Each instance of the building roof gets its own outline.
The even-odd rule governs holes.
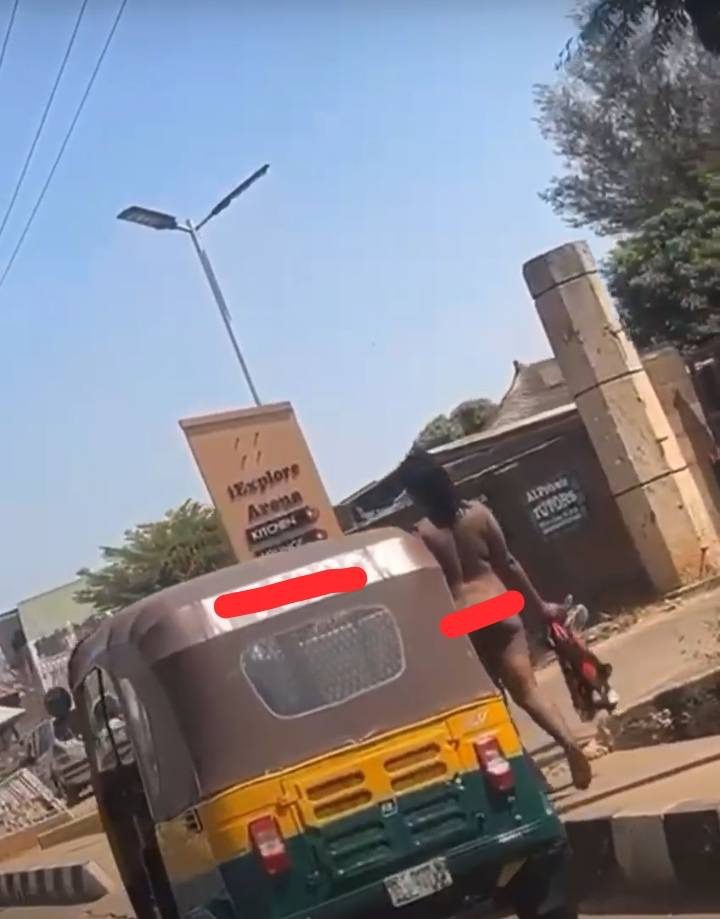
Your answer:
[[[485,429],[481,431],[447,443],[434,448],[428,452],[435,455],[443,462],[449,462],[451,458],[449,454],[462,448],[474,445],[478,445],[495,440],[500,440],[504,435],[525,430],[539,424],[564,418],[577,411],[576,405],[571,402],[505,425]]]
[[[510,386],[501,401],[497,415],[484,430],[488,432],[499,429],[508,429],[537,415],[543,415],[556,409],[575,404],[556,360],[552,358],[530,364],[514,361],[514,375]]]
[[[531,427],[537,424],[562,418],[575,412],[576,407],[556,360],[552,358],[530,364],[514,361],[514,375],[510,386],[501,400],[497,413],[490,424],[480,431],[435,447],[429,451],[440,459],[463,448],[500,438],[505,435]]]
[[[486,448],[508,435],[527,430],[537,425],[560,421],[578,411],[556,359],[549,358],[527,365],[517,360],[513,361],[514,372],[511,384],[501,400],[495,417],[483,430],[434,447],[429,452],[446,465],[475,446]],[[340,503],[347,505],[355,505],[356,511],[361,500],[366,499],[365,506],[371,501],[375,506],[366,508],[364,524],[370,519],[375,520],[397,510],[406,503],[393,485],[393,472],[381,479],[370,483]],[[641,355],[644,363],[651,361],[668,348],[645,350]]]
[[[536,424],[561,418],[576,411],[576,406],[556,359],[551,358],[529,364],[513,360],[514,376],[509,388],[501,400],[497,413],[491,422],[481,431],[438,446],[430,451],[439,458],[460,448],[495,439],[507,434],[528,428]],[[672,348],[664,348],[643,350],[641,357],[646,364]]]
[[[556,360],[552,358],[530,364],[514,361],[514,374],[510,386],[501,400],[495,417],[483,430],[434,447],[429,451],[439,457],[460,448],[491,439],[534,424],[572,413],[575,406]],[[372,481],[337,503],[349,506],[366,495],[377,490],[384,491],[389,476]]]
[[[575,412],[576,408],[556,360],[552,358],[529,364],[514,361],[514,374],[510,385],[500,402],[497,413],[490,424],[482,430],[435,447],[429,451],[442,461],[459,450],[488,441],[499,439],[508,434],[538,424],[562,418]],[[385,504],[382,508],[368,509],[367,519],[374,519],[379,511],[381,517],[387,513],[389,504],[396,503],[393,512],[406,503],[393,484],[393,472],[378,480],[372,481],[341,501],[341,505],[357,505],[365,497],[371,497],[374,503],[379,500]]]

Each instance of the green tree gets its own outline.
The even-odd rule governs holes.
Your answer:
[[[468,435],[483,430],[495,416],[497,412],[497,406],[493,401],[482,398],[466,401],[457,406],[450,414],[450,421],[459,424],[463,434]]]
[[[448,416],[441,414],[432,419],[422,430],[417,437],[415,443],[418,446],[428,449],[444,444],[463,436],[463,429],[457,421],[452,421]]]
[[[602,235],[635,231],[649,218],[665,209],[676,196],[691,198],[701,195],[697,166],[707,163],[719,151],[718,130],[720,123],[720,59],[703,50],[689,29],[676,33],[669,53],[658,59],[648,59],[649,35],[647,29],[630,37],[624,48],[608,47],[602,37],[588,37],[560,72],[555,84],[536,86],[537,120],[542,133],[565,163],[566,174],[553,178],[541,197],[573,226],[589,226]]]
[[[620,313],[635,341],[641,345],[670,343],[682,348],[696,344],[720,332],[720,184],[718,177],[702,179],[703,189],[699,198],[676,200],[659,214],[647,220],[636,234],[616,245],[604,265],[610,291],[616,299]]]
[[[189,500],[176,509],[169,511],[162,520],[153,523],[143,524],[125,532],[123,545],[116,547],[102,547],[101,552],[106,565],[95,571],[84,569],[77,573],[85,579],[86,587],[76,594],[77,601],[89,603],[101,612],[114,612],[159,590],[232,564],[235,558],[224,530],[214,509]]]
[[[449,416],[442,414],[435,417],[426,425],[415,440],[415,444],[426,449],[433,448],[484,429],[494,417],[497,411],[497,406],[491,400],[480,398],[461,403],[451,412]]]
[[[588,43],[600,41],[611,47],[624,48],[638,32],[646,28],[650,23],[653,47],[662,53],[666,53],[678,35],[692,26],[700,43],[711,53],[720,54],[720,6],[716,0],[595,0],[587,5],[582,19],[578,43],[581,48]]]

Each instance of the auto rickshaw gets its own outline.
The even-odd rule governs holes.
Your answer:
[[[446,918],[504,900],[519,917],[574,917],[565,897],[566,844],[563,829],[521,744],[508,712],[467,638],[447,639],[438,624],[454,605],[440,568],[421,543],[397,529],[378,529],[271,555],[201,577],[151,596],[109,619],[76,647],[69,665],[70,681],[83,728],[100,814],[122,878],[139,919],[333,919]],[[217,596],[327,569],[363,567],[368,583],[361,589],[228,620],[213,612]]]

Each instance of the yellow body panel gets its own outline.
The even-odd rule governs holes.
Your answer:
[[[160,824],[156,827],[158,842],[169,879],[174,884],[212,873],[218,867],[204,828],[194,827],[184,816]]]
[[[273,813],[286,840],[310,827],[319,826],[432,784],[479,767],[471,742],[484,736],[494,735],[507,758],[520,755],[522,747],[505,705],[498,697],[491,697],[442,715],[323,756],[269,776],[264,776],[230,789],[199,805],[196,812],[200,825],[194,827],[186,814],[159,827],[160,844],[172,881],[179,881],[215,866],[207,864],[209,853],[218,862],[223,862],[250,850],[248,826],[256,818]]]

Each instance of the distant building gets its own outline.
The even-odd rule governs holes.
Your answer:
[[[501,400],[496,414],[490,424],[481,431],[438,446],[429,451],[446,467],[455,481],[463,480],[468,472],[478,472],[506,459],[534,444],[537,433],[543,441],[556,429],[563,430],[568,419],[577,418],[577,409],[555,360],[549,359],[528,365],[515,361],[511,385]],[[341,520],[347,522],[346,531],[360,530],[372,525],[404,525],[413,515],[410,504],[399,485],[393,471],[382,479],[373,481],[342,501],[336,508]]]
[[[44,691],[56,685],[67,686],[67,663],[71,651],[84,631],[93,626],[104,617],[91,605],[79,603],[74,596],[84,585],[83,579],[79,579],[18,602],[18,613],[33,663]]]
[[[584,602],[612,605],[630,601],[647,589],[646,576],[609,489],[607,480],[556,360],[550,359],[531,364],[514,363],[513,379],[492,422],[481,431],[433,448],[430,452],[443,464],[464,498],[486,500],[501,521],[511,546],[543,593],[551,599],[560,599],[569,591]],[[712,464],[718,450],[687,365],[674,348],[663,348],[642,354],[644,367],[675,434],[684,459],[720,533],[720,491]],[[392,472],[355,492],[337,506],[336,511],[346,533],[381,526],[412,527],[419,516]]]

